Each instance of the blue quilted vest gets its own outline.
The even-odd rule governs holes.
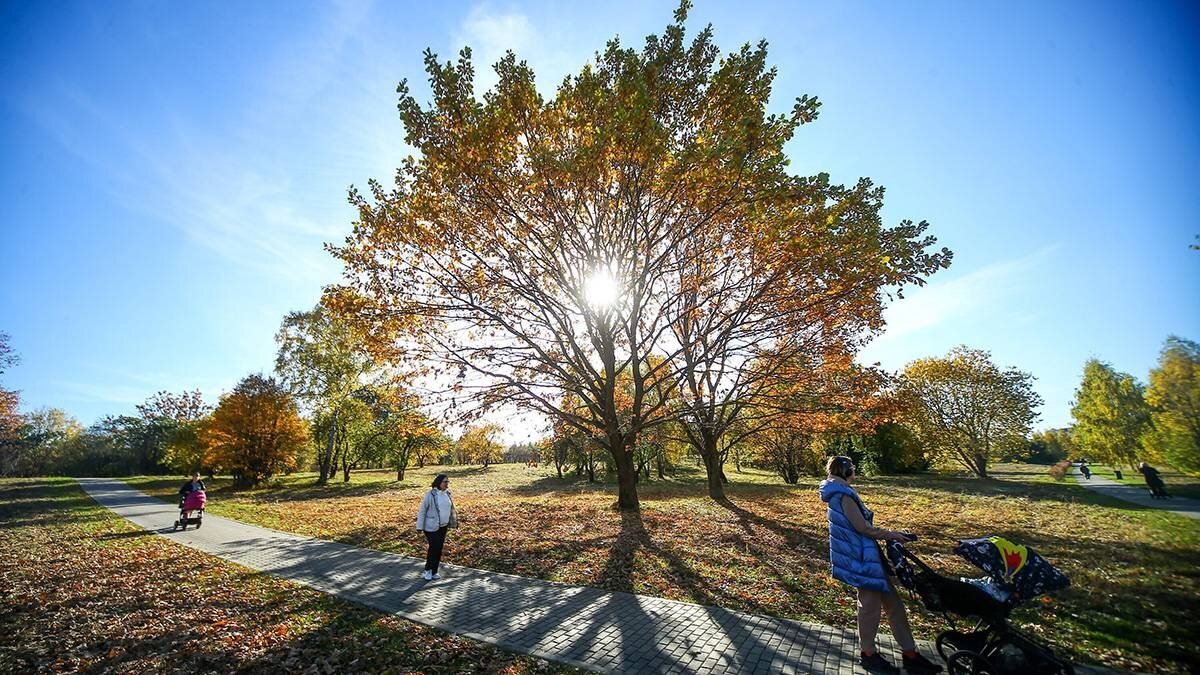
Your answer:
[[[830,560],[832,564],[832,573],[835,578],[856,588],[864,588],[890,594],[892,589],[887,579],[879,547],[874,540],[856,531],[843,512],[841,496],[848,495],[856,502],[868,523],[873,523],[873,513],[864,506],[856,491],[844,484],[831,480],[825,480],[819,485],[821,499],[826,503],[830,537]]]

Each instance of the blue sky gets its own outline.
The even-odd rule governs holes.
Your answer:
[[[200,388],[211,400],[247,373],[272,368],[275,332],[285,311],[310,307],[340,272],[321,244],[342,239],[355,215],[345,199],[347,186],[390,176],[407,152],[395,107],[395,82],[406,77],[423,93],[422,50],[428,46],[445,58],[470,43],[487,86],[490,64],[510,47],[534,66],[544,91],[581,65],[614,34],[633,44],[668,23],[674,2],[390,3],[59,3],[7,2],[0,6],[0,329],[9,333],[24,362],[5,376],[4,387],[21,389],[25,408],[59,406],[88,423],[106,414],[125,412],[158,389]],[[1200,252],[1187,249],[1200,225],[1200,15],[1195,3],[1062,2],[918,3],[699,2],[692,11],[693,30],[711,21],[724,48],[766,38],[779,73],[773,105],[782,109],[803,92],[823,99],[822,115],[788,146],[797,173],[827,171],[844,183],[866,175],[888,188],[885,219],[928,219],[941,242],[955,250],[954,265],[888,311],[891,329],[863,355],[891,369],[962,343],[991,350],[998,362],[1031,371],[1046,402],[1040,426],[1064,426],[1083,362],[1094,355],[1143,378],[1168,333],[1200,339]]]

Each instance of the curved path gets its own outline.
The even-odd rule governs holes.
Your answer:
[[[79,479],[84,489],[99,503],[137,525],[192,548],[377,609],[512,650],[600,672],[677,673],[859,673],[855,632],[824,625],[739,613],[716,607],[570,585],[444,564],[443,579],[427,582],[420,578],[423,560],[285,533],[207,514],[202,528],[172,533],[170,525],[179,513],[172,506],[113,479]],[[898,648],[889,636],[880,634],[880,648],[898,662]],[[934,659],[930,644],[922,642],[921,649]]]
[[[1136,474],[1125,484],[1093,473],[1091,479],[1085,479],[1080,472],[1077,465],[1072,465],[1074,479],[1081,485],[1092,491],[1147,508],[1154,508],[1164,510],[1195,519],[1200,519],[1200,500],[1178,497],[1162,500],[1152,498],[1142,479],[1141,474]]]

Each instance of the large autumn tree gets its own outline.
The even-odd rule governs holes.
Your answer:
[[[1072,431],[1072,441],[1089,459],[1112,465],[1135,465],[1142,451],[1142,437],[1150,422],[1150,412],[1144,398],[1145,388],[1132,374],[1116,371],[1110,364],[1091,358],[1085,363],[1082,380],[1076,392],[1071,412],[1075,422]]]
[[[1148,450],[1180,470],[1195,475],[1200,472],[1200,343],[1172,336],[1167,339],[1160,355],[1157,367],[1149,372],[1149,385],[1145,392],[1145,399],[1150,408],[1151,423],[1143,438],[1143,443]]]
[[[281,472],[296,468],[298,457],[307,443],[308,435],[306,423],[300,416],[296,403],[289,391],[273,378],[254,373],[240,381],[232,391],[223,396],[210,418],[200,427],[201,438],[208,450],[208,461],[217,469],[231,473],[239,484],[251,486]]]
[[[425,52],[433,101],[423,106],[402,82],[399,109],[408,144],[419,152],[400,167],[393,188],[371,181],[369,195],[350,193],[361,214],[345,244],[331,250],[345,264],[345,283],[328,294],[330,304],[365,325],[369,336],[407,330],[407,340],[371,339],[378,357],[420,363],[458,404],[529,408],[577,429],[611,455],[622,509],[638,507],[634,456],[640,434],[684,416],[706,435],[698,446],[709,451],[736,416],[728,401],[745,399],[769,372],[751,367],[758,354],[818,349],[822,343],[855,341],[879,328],[878,295],[949,263],[949,251],[930,253],[925,223],[882,228],[878,213],[882,192],[865,180],[848,189],[823,176],[792,176],[783,148],[801,125],[817,118],[817,99],[802,95],[779,113],[768,112],[776,72],[768,66],[765,42],[720,55],[710,27],[685,40],[686,0],[663,34],[648,36],[640,49],[613,40],[576,75],[564,79],[548,100],[538,92],[533,71],[510,52],[494,66],[499,81],[480,101],[474,97],[474,69],[468,48],[452,63]],[[672,407],[664,391],[689,386],[690,406]],[[583,406],[563,407],[564,392],[578,397]]]
[[[1005,453],[1023,445],[1037,416],[1036,410],[1043,402],[1033,387],[1034,376],[1014,368],[1001,368],[993,363],[989,352],[960,345],[944,357],[919,359],[907,365],[900,380],[899,393],[903,418],[918,436],[930,455],[951,458],[979,477],[986,477],[989,464]]]

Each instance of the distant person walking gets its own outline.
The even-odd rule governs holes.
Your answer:
[[[428,580],[440,578],[438,571],[448,529],[456,528],[458,524],[451,496],[448,490],[449,480],[445,474],[438,474],[434,480],[430,489],[423,497],[417,513],[416,529],[423,532],[428,542],[428,548],[423,579]]]
[[[858,603],[858,633],[862,667],[873,673],[898,673],[899,669],[878,653],[876,639],[882,610],[886,611],[893,635],[903,651],[902,661],[905,670],[911,673],[938,673],[943,669],[918,653],[902,600],[896,592],[878,540],[911,541],[912,535],[878,528],[873,525],[873,512],[867,509],[849,482],[855,477],[855,466],[848,456],[829,457],[827,464],[827,478],[819,486],[821,499],[828,504],[827,514],[830,537],[830,557],[835,578],[857,589]]]
[[[1166,499],[1170,497],[1169,493],[1166,490],[1164,481],[1162,480],[1160,472],[1145,462],[1139,462],[1138,471],[1142,474],[1153,498],[1162,499]]]

